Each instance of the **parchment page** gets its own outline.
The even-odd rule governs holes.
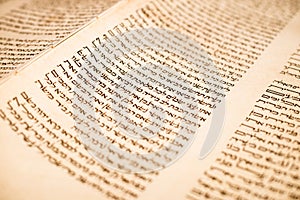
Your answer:
[[[299,2],[291,1],[274,1],[273,5],[266,1],[262,1],[256,4],[236,1],[210,1],[206,2],[186,1],[164,1],[125,1],[114,7],[76,34],[39,58],[30,63],[16,73],[0,86],[1,148],[1,194],[4,199],[84,199],[165,199],[208,198],[194,192],[203,176],[212,185],[216,183],[207,177],[209,167],[217,163],[235,131],[252,110],[255,103],[273,81],[282,79],[280,74],[288,60],[298,47],[299,42]],[[97,140],[97,133],[105,135],[107,141]],[[297,86],[298,80],[291,78],[289,82]],[[114,147],[104,148],[108,140]],[[161,131],[151,127],[154,123]],[[232,192],[229,188],[224,187],[225,191]],[[116,151],[117,147],[124,151]]]

